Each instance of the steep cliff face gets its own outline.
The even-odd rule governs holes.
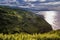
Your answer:
[[[51,31],[52,29],[50,25],[50,24],[47,23],[44,19],[37,15],[33,13],[19,9],[13,9],[5,7],[0,7],[0,33],[19,33],[23,32],[30,33],[43,33]]]

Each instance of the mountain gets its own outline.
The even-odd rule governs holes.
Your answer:
[[[51,28],[50,24],[49,24],[44,20],[45,19],[41,17],[43,16],[41,16],[31,12],[20,9],[14,8],[16,9],[8,7],[6,6],[7,7],[3,6],[0,6],[0,33],[19,33],[23,32],[30,33],[43,33],[48,32],[52,30],[52,26]]]

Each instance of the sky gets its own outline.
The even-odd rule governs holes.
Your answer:
[[[26,1],[47,1],[45,0],[23,0]]]
[[[60,0],[0,0],[0,2],[3,1],[9,1],[14,2],[19,1],[19,2],[23,1],[27,2],[32,1],[32,2],[37,1],[43,2],[48,1],[60,1]]]
[[[11,5],[20,5],[24,3],[25,4],[24,2],[36,2],[36,1],[39,1],[41,5],[55,5],[55,4],[60,4],[60,0],[0,0],[0,5],[3,5],[4,4],[5,5],[6,4],[7,5],[7,4],[10,5],[11,4]],[[32,3],[26,3],[30,5],[32,5],[32,6],[35,5],[36,3],[35,4],[32,4]],[[43,2],[45,2],[44,4]],[[49,2],[48,1],[49,1]],[[48,3],[47,3],[48,2]]]
[[[42,2],[51,1],[60,1],[60,0],[0,0],[0,2],[5,2],[3,1],[8,2],[6,1],[13,2],[18,2],[16,1],[20,2],[24,2],[22,1],[27,2],[31,2],[29,1],[33,2],[38,1]]]
[[[60,0],[23,0],[26,1],[38,1],[42,2],[49,1],[60,1]]]

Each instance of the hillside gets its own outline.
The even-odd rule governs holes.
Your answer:
[[[0,33],[19,33],[23,32],[30,33],[43,33],[48,32],[52,30],[52,26],[51,28],[50,24],[47,23],[44,19],[37,15],[31,12],[26,11],[21,9],[15,9],[7,7],[0,7]]]

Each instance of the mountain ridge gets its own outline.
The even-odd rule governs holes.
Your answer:
[[[51,31],[52,29],[51,25],[47,23],[44,19],[37,15],[31,12],[26,11],[19,9],[12,9],[8,7],[9,8],[5,7],[0,7],[0,33],[21,33],[22,32],[31,33],[29,34],[34,33],[43,33]]]

